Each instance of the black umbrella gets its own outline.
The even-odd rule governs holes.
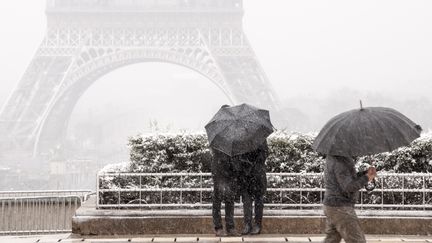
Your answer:
[[[273,127],[271,123],[268,110],[265,110],[246,104],[230,107],[222,107],[215,115],[205,127],[210,145],[211,147],[220,151],[230,156],[233,156],[246,153],[257,149],[273,131]]]
[[[391,151],[399,147],[407,145],[420,136],[421,131],[421,127],[399,112],[391,108],[379,107],[369,107],[367,108],[355,109],[340,114],[331,119],[322,129],[316,138],[313,144],[313,148],[318,152],[331,155],[348,156],[362,156]]]

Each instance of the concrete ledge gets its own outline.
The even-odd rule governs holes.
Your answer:
[[[142,234],[149,235],[172,234],[213,234],[213,224],[210,210],[130,210],[96,210],[93,197],[80,207],[73,218],[72,227],[72,232],[76,234],[87,235],[136,235]],[[365,234],[386,234],[409,235],[432,235],[432,212],[425,211],[420,212],[408,211],[363,211],[358,214]],[[266,210],[263,222],[263,234],[320,234],[324,233],[325,219],[322,210]],[[237,218],[235,218],[238,229],[242,228],[242,211],[236,211]]]

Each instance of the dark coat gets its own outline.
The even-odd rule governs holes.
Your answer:
[[[267,183],[265,163],[266,159],[268,155],[268,146],[266,142],[256,150],[234,157],[233,160],[234,166],[239,175],[239,182],[240,187],[239,190],[242,191],[246,190],[251,196],[262,196],[265,194],[267,187]]]
[[[367,184],[368,180],[367,175],[358,176],[355,170],[355,161],[351,158],[339,156],[334,156],[328,155],[326,159],[325,169],[324,173],[325,187],[326,188],[324,200],[324,205],[331,206],[354,206],[357,199],[359,190]]]
[[[234,169],[232,158],[224,153],[215,149],[211,149],[213,156],[211,167],[212,174],[214,185],[214,190],[217,190],[226,201],[227,197],[230,200],[234,200],[236,194],[237,194],[239,186],[238,176],[238,172]]]

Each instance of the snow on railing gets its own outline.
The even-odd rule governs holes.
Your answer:
[[[149,209],[184,208],[211,208],[212,181],[210,173],[140,173],[108,172],[104,171],[97,175],[97,209],[111,208],[118,209],[145,208]],[[362,188],[356,207],[360,209],[399,209],[432,210],[432,174],[422,173],[401,174],[397,173],[379,173],[376,182],[376,188],[371,193]],[[267,173],[268,185],[265,201],[266,208],[289,209],[312,209],[321,207],[324,196],[323,173]],[[235,205],[240,206],[240,198]]]

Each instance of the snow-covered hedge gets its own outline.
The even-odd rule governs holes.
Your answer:
[[[211,154],[208,147],[207,136],[204,134],[182,134],[158,134],[147,136],[142,136],[142,135],[130,138],[129,142],[130,152],[130,171],[139,172],[147,172],[151,173],[158,172],[162,173],[171,172],[210,172],[210,166]]]
[[[123,165],[122,171],[135,172],[148,172],[152,173],[163,172],[210,172],[211,153],[208,147],[208,142],[205,134],[165,134],[141,135],[130,138],[129,142],[130,152],[130,162],[128,166]],[[303,134],[278,132],[268,137],[268,142],[270,153],[266,163],[268,172],[321,172],[324,161],[323,156],[316,153],[312,148],[314,136],[309,134]],[[359,157],[359,167],[363,167],[373,161],[378,170],[383,171],[399,173],[422,172],[432,172],[432,134],[427,134],[416,140],[409,146],[400,148],[392,152],[379,154],[372,156]],[[113,166],[108,166],[105,170],[106,171]]]
[[[141,135],[130,138],[129,142],[130,152],[130,162],[116,165],[110,165],[104,168],[103,172],[137,172],[156,173],[179,172],[210,172],[211,153],[208,147],[208,142],[205,134],[167,134]],[[303,134],[278,132],[268,137],[269,153],[266,163],[268,172],[321,172],[325,160],[323,156],[316,153],[312,148],[314,136],[309,134]],[[378,170],[382,171],[400,173],[423,172],[432,173],[432,135],[426,135],[415,141],[409,146],[398,149],[390,153],[384,153],[372,156],[359,157],[358,170],[364,170],[365,165],[373,161]],[[142,187],[179,187],[182,182],[183,187],[196,187],[197,178],[185,179],[181,182],[172,178],[161,181],[156,177],[141,180]],[[139,183],[138,178],[115,176],[103,177],[100,183],[100,188],[136,188]],[[292,187],[299,182],[291,179],[276,179],[268,181],[269,187],[276,187],[283,186]],[[105,193],[100,203],[116,203],[118,199],[114,194]],[[309,188],[319,187],[322,182],[318,180],[312,180],[302,185]],[[122,197],[122,202],[127,203],[136,199],[134,192]],[[268,194],[267,202],[279,202],[281,198]],[[315,194],[310,200],[313,202],[320,201]],[[205,179],[205,185],[211,185],[211,179]],[[395,179],[394,184],[400,183]],[[153,201],[150,197],[148,201]]]
[[[359,158],[358,163],[359,167],[364,167],[365,164],[370,164],[371,161],[374,161],[374,164],[377,168],[377,170],[398,173],[410,173],[414,172],[421,173],[432,173],[432,132],[424,135],[418,139],[414,141],[408,146],[397,149],[391,152],[383,153],[372,156],[367,156]]]

